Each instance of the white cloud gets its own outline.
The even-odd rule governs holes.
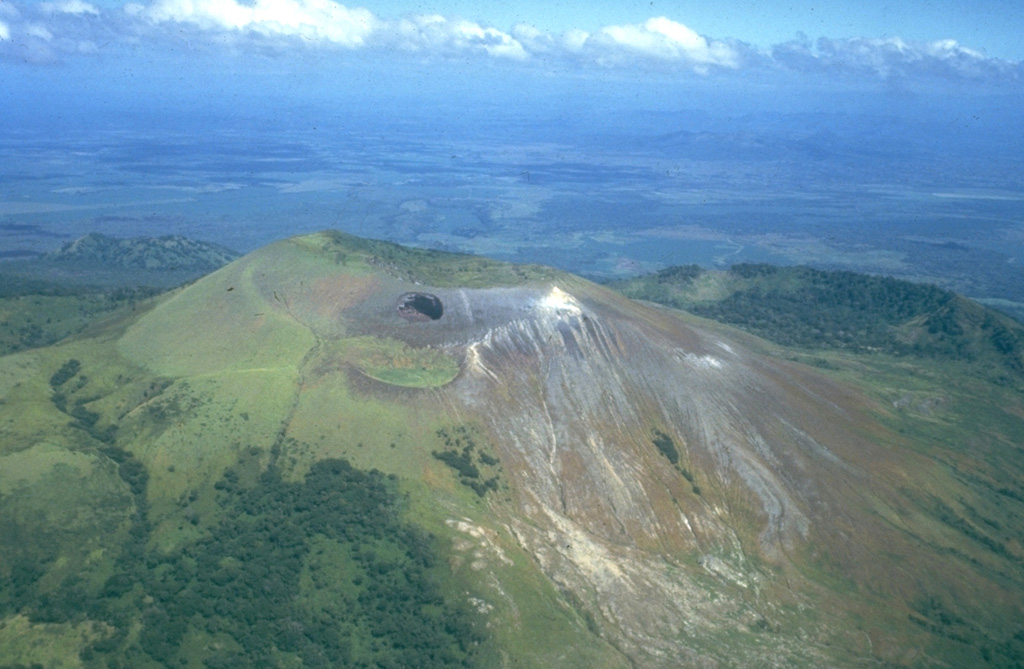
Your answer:
[[[563,34],[561,41],[565,48],[573,52],[578,52],[582,50],[590,36],[590,33],[579,29],[573,29]]]
[[[481,51],[491,56],[518,59],[524,59],[529,55],[521,43],[511,35],[491,27],[484,27],[474,22],[460,19],[451,20],[439,15],[419,15],[410,17],[388,26],[402,49],[420,52],[431,52],[447,53],[467,51]]]
[[[513,62],[533,60],[537,65],[560,69],[593,67],[707,74],[735,69],[768,78],[786,73],[893,81],[940,79],[983,82],[1024,82],[1024,63],[990,58],[951,39],[914,43],[897,38],[799,39],[765,49],[733,40],[711,38],[678,21],[662,16],[634,24],[612,25],[590,31],[575,29],[558,35],[523,22],[507,30],[457,17],[427,14],[387,20],[362,7],[349,7],[335,0],[128,0],[119,11],[101,11],[85,0],[55,0],[34,4],[0,0],[0,58],[23,60],[24,49],[46,55],[28,61],[58,61],[95,50],[95,45],[116,42],[160,48],[171,38],[183,37],[192,43],[205,37],[215,50],[230,42],[231,49],[254,49],[288,58],[299,42],[308,48],[339,47],[375,51],[374,58],[396,58],[396,53],[464,60],[494,59]]]
[[[39,7],[42,12],[49,14],[63,14],[82,15],[87,14],[96,16],[100,16],[100,11],[94,6],[82,0],[66,0],[63,2],[48,2],[40,3]]]
[[[511,35],[523,48],[527,52],[533,54],[545,54],[557,50],[558,46],[553,35],[540,30],[533,26],[528,24],[518,24],[512,27]]]
[[[268,36],[295,36],[314,41],[323,41],[349,47],[361,47],[378,26],[378,20],[369,10],[362,8],[350,8],[330,0],[257,0],[253,5],[241,4],[235,0],[158,0],[142,13],[153,23],[190,23],[207,30],[247,31]],[[130,14],[140,14],[135,4],[125,7]]]
[[[860,38],[834,39],[822,38],[812,47],[808,41],[777,46],[772,52],[774,62],[794,70],[873,76],[888,79],[931,78],[977,80],[1019,79],[1020,63],[985,57],[982,53],[962,46],[954,40],[948,39],[926,42],[908,42],[895,37],[884,39]]]
[[[39,38],[48,41],[53,40],[53,33],[44,26],[40,24],[30,24],[25,27],[25,33],[30,36]]]
[[[463,20],[457,22],[455,29],[458,37],[457,41],[459,45],[482,47],[489,55],[521,59],[528,55],[520,43],[509,35],[494,28],[484,28],[473,22]]]
[[[736,68],[739,64],[739,55],[730,45],[719,41],[709,41],[687,26],[664,17],[656,17],[639,24],[607,26],[600,31],[600,42],[612,44],[639,55],[670,61],[680,61],[693,65],[698,71],[706,72],[709,66]]]

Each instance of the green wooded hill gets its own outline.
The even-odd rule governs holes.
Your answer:
[[[178,270],[204,272],[210,272],[237,258],[239,254],[219,245],[198,241],[177,234],[158,237],[117,238],[97,233],[92,233],[63,245],[58,249],[45,255],[44,259],[53,263],[76,263],[83,266],[92,265],[108,269],[139,269],[169,271]]]
[[[1024,395],[1019,384],[1020,325],[961,298],[929,287],[849,274],[750,265],[719,273],[680,267],[616,287],[632,295],[689,309],[658,308],[554,269],[408,248],[329,231],[279,241],[165,293],[47,282],[21,276],[0,299],[0,667],[339,667],[1020,666],[1024,661]]]
[[[931,285],[844,271],[826,271],[803,267],[784,267],[761,264],[739,264],[726,271],[706,270],[696,265],[671,267],[646,276],[612,283],[612,287],[630,297],[659,303],[738,327],[783,346],[811,349],[871,353],[971,363],[975,369],[1007,382],[1024,382],[1024,327],[1011,318],[958,295]]]
[[[240,254],[222,246],[177,235],[154,237],[117,238],[98,233],[92,233],[62,245],[54,251],[27,260],[12,260],[0,264],[0,294],[7,295],[32,281],[61,285],[79,292],[82,287],[131,288],[147,287],[166,290],[209,273],[238,258]],[[49,293],[54,291],[50,288],[40,292]]]

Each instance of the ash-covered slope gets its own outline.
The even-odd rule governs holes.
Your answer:
[[[459,360],[459,376],[435,392],[437,411],[481,421],[505,466],[514,504],[500,516],[519,543],[559,587],[578,596],[605,636],[632,661],[670,666],[714,659],[741,664],[764,661],[765,651],[782,662],[838,660],[824,646],[840,645],[844,661],[888,643],[924,644],[908,621],[919,601],[931,597],[932,586],[962,602],[1002,599],[1014,610],[1021,602],[990,578],[972,560],[943,555],[930,504],[963,487],[943,478],[935,460],[908,449],[905,437],[881,427],[870,401],[806,368],[750,353],[737,343],[684,322],[676,316],[631,303],[575,277],[561,275],[515,287],[463,288],[417,287],[445,304],[444,316],[435,321],[397,319],[394,306],[410,285],[393,285],[345,311],[353,334],[389,335],[413,347],[436,347]],[[723,655],[708,650],[720,642],[722,630],[737,627],[799,630],[810,637],[802,647],[791,637],[758,639],[749,652],[740,646]],[[826,578],[848,579],[849,593],[822,590]],[[997,568],[1020,584],[1020,565],[1010,558]],[[710,581],[692,577],[694,564]],[[906,659],[900,651],[885,659]]]
[[[495,649],[488,662],[510,666],[760,666],[1010,662],[1018,659],[1024,573],[1019,539],[1024,502],[1015,473],[1021,468],[1004,447],[1020,434],[1019,397],[993,427],[975,432],[974,455],[950,444],[965,432],[957,425],[944,435],[937,416],[904,420],[876,398],[800,365],[750,351],[739,335],[683,315],[643,306],[581,279],[551,270],[407,249],[330,232],[287,240],[259,250],[159,302],[133,322],[95,333],[95,350],[81,343],[32,363],[47,371],[72,352],[83,360],[58,379],[64,410],[147,468],[149,545],[184,552],[215,530],[217,490],[258,483],[260,468],[300,481],[323,458],[345,457],[357,467],[394,474],[409,497],[404,515],[446,541],[452,588],[476,609]],[[111,371],[78,381],[94,363],[103,359]]]

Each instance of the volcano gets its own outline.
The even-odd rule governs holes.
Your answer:
[[[437,559],[422,569],[473,632],[448,662],[494,666],[813,666],[1011,664],[1024,658],[1023,460],[1024,404],[1013,390],[939,382],[934,370],[904,361],[856,361],[828,371],[725,325],[637,301],[557,270],[419,250],[325,232],[275,243],[64,344],[0,358],[4,439],[0,461],[0,522],[24,543],[0,547],[5,609],[0,646],[46,634],[61,636],[87,662],[124,658],[195,666],[246,648],[245,626],[214,625],[230,612],[189,613],[145,602],[199,591],[188,583],[205,569],[226,573],[219,587],[229,592],[273,541],[242,554],[213,553],[212,542],[259,525],[271,502],[252,491],[352,475],[334,462],[380,476],[395,492],[394,515],[434,543]],[[285,616],[265,624],[293,641],[260,642],[268,663],[313,665],[321,635],[336,639],[353,666],[402,647],[387,634],[338,620],[329,601],[363,601],[373,570],[359,566],[371,544],[347,548],[338,532],[310,523],[306,537],[291,542],[297,566]],[[71,591],[116,602],[62,616],[40,602]],[[298,525],[316,503],[301,501],[275,516],[277,526]],[[376,534],[373,565],[406,559]],[[145,635],[160,624],[176,628],[165,647]],[[132,553],[150,556],[148,566],[131,567]],[[439,599],[416,610],[421,618],[440,607]]]

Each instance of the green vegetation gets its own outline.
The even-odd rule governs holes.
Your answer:
[[[921,316],[934,318],[947,311],[956,298],[953,294],[931,286],[847,272],[827,272],[805,268],[784,268],[765,265],[737,265],[729,271],[748,284],[720,302],[697,306],[694,313],[745,328],[780,344],[799,347],[846,349],[857,351],[880,351],[894,354],[919,353],[925,355],[958,355],[955,344],[934,338],[915,347],[893,329]]]
[[[671,464],[676,465],[679,463],[679,454],[673,439],[662,431],[655,429],[653,443],[664,456],[668,459]]]
[[[680,454],[672,437],[658,429],[654,429],[654,434],[652,442],[658,450],[680,473],[692,486],[692,490],[697,496],[702,494],[700,487],[695,483],[695,479],[691,471],[680,463]]]
[[[391,385],[415,388],[426,388],[443,386],[451,381],[458,375],[459,369],[457,362],[449,356],[438,350],[430,348],[414,348],[396,340],[376,337],[362,337],[345,340],[346,357],[366,376]]]
[[[69,393],[74,394],[83,389],[88,383],[89,377],[81,373],[81,362],[73,358],[65,362],[51,377],[49,383],[54,392],[51,396],[51,401],[57,410],[73,419],[71,426],[85,430],[96,441],[109,444],[113,442],[117,429],[116,424],[110,424],[101,429],[97,425],[102,415],[84,406],[98,398],[88,395],[75,397],[69,406]],[[68,387],[70,381],[77,377],[77,382]]]
[[[278,666],[301,662],[301,666],[398,667],[471,666],[483,640],[469,611],[446,600],[435,573],[439,565],[434,539],[400,519],[394,481],[375,471],[361,472],[338,458],[317,462],[302,482],[286,482],[273,466],[261,474],[253,487],[243,485],[244,474],[229,469],[216,487],[222,519],[210,533],[176,551],[163,553],[148,547],[145,495],[148,476],[142,464],[119,449],[105,449],[136,498],[137,508],[131,536],[116,563],[116,569],[95,592],[73,575],[46,594],[32,593],[38,574],[25,566],[2,584],[2,591],[17,593],[7,611],[27,611],[33,623],[79,623],[89,620],[105,623],[110,631],[80,652],[87,666],[191,665],[197,663],[210,667]]]
[[[499,465],[498,459],[488,454],[482,449],[478,450],[473,431],[465,426],[459,426],[450,430],[443,428],[438,430],[436,436],[444,443],[446,450],[432,450],[433,457],[444,463],[458,474],[460,483],[472,489],[478,496],[483,497],[489,491],[498,490],[499,474],[494,471]],[[485,473],[481,473],[481,467],[485,469]],[[494,472],[490,477],[485,474]]]
[[[303,481],[286,480],[276,467],[265,468],[264,451],[231,443],[244,422],[247,436],[259,439],[266,421],[270,440],[280,428],[262,404],[279,398],[268,392],[267,380],[278,376],[264,370],[168,381],[121,366],[103,367],[110,352],[93,342],[44,351],[31,359],[48,360],[29,388],[38,400],[27,408],[54,424],[49,438],[65,445],[15,451],[0,462],[0,594],[0,641],[19,629],[29,639],[51,638],[63,649],[62,662],[79,655],[85,666],[472,666],[487,644],[474,623],[475,613],[449,598],[449,567],[439,556],[437,540],[403,520],[396,480],[328,458],[314,463]],[[19,642],[0,647],[8,661],[29,664],[51,656]],[[214,484],[203,477],[222,470],[225,460],[236,461]],[[175,489],[189,485],[174,508]]]
[[[80,333],[94,321],[117,312],[134,310],[140,302],[158,294],[161,290],[150,288],[106,288],[58,283],[3,273],[0,277],[0,355],[27,349],[50,345],[70,336]]]
[[[81,332],[91,323],[102,317],[121,310],[134,310],[140,302],[220,267],[238,256],[233,252],[218,246],[174,236],[155,238],[117,239],[97,234],[91,234],[67,244],[59,250],[32,260],[6,263],[0,277],[0,355],[21,350],[49,345]]]
[[[912,613],[908,614],[908,619],[913,623],[950,642],[945,659],[955,661],[958,657],[962,658],[959,664],[970,664],[977,660],[976,650],[986,665],[997,667],[1019,667],[1024,661],[1024,628],[1006,639],[994,639],[974,622],[963,617],[955,611],[954,605],[945,603],[940,597],[930,596],[911,603]]]
[[[193,272],[200,274],[211,272],[238,257],[237,253],[218,245],[194,240],[178,235],[169,235],[160,237],[116,238],[98,233],[92,233],[64,245],[59,249],[44,256],[44,260],[57,264],[85,266],[93,266],[103,271],[133,269],[167,272],[178,271]]]
[[[802,267],[783,267],[759,264],[740,264],[724,272],[706,271],[694,266],[672,267],[644,277],[612,284],[617,289],[629,297],[657,302],[741,328],[780,345],[799,348],[882,354],[977,363],[996,377],[1024,379],[1024,329],[1011,319],[935,286],[844,271],[825,271]]]
[[[475,288],[522,284],[526,282],[550,279],[561,274],[556,270],[538,265],[516,265],[477,256],[406,247],[388,242],[359,238],[334,230],[299,238],[305,243],[317,243],[320,250],[332,254],[338,265],[345,265],[358,259],[375,269],[408,281],[438,287],[460,287]]]
[[[55,390],[77,375],[81,367],[81,363],[76,359],[70,359],[62,365],[60,369],[51,376],[49,383],[51,387]]]

